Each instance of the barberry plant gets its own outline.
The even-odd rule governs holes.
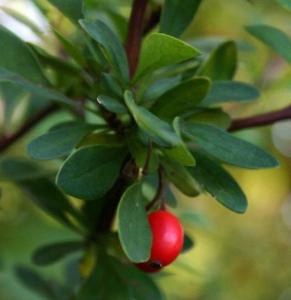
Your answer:
[[[238,62],[238,49],[236,41],[228,40],[218,43],[208,42],[207,36],[203,41],[187,43],[179,38],[198,11],[202,0],[165,0],[162,4],[157,1],[133,0],[129,17],[118,9],[124,1],[70,0],[32,0],[34,4],[48,21],[57,48],[50,52],[51,42],[27,15],[22,16],[7,8],[2,10],[26,25],[42,39],[42,45],[27,43],[3,26],[0,27],[0,76],[2,97],[5,105],[5,132],[0,140],[0,151],[3,152],[44,119],[57,112],[66,112],[71,118],[54,125],[46,132],[28,143],[27,151],[31,159],[1,158],[1,178],[13,182],[41,209],[79,235],[79,239],[41,246],[32,255],[33,262],[40,267],[57,262],[75,251],[81,251],[83,257],[79,262],[80,277],[65,284],[47,282],[39,273],[22,266],[17,268],[17,276],[22,282],[48,299],[115,299],[159,300],[164,297],[148,272],[172,262],[180,252],[191,244],[190,238],[184,235],[178,219],[167,211],[176,206],[177,200],[172,191],[173,187],[190,198],[206,192],[221,204],[235,213],[245,213],[248,200],[239,185],[223,166],[225,164],[249,169],[272,168],[278,166],[277,160],[262,149],[231,134],[235,130],[270,124],[278,120],[291,118],[291,108],[243,119],[233,120],[221,105],[228,102],[242,103],[256,100],[260,94],[257,88],[251,84],[233,80]],[[291,63],[291,38],[278,29],[267,25],[247,25],[247,31],[270,47],[287,61]],[[25,96],[29,102],[29,114],[19,128],[11,131],[9,125],[10,116]],[[173,250],[169,252],[168,232],[175,240]],[[54,160],[58,170],[48,167],[44,160]],[[63,31],[60,13],[67,26]]]

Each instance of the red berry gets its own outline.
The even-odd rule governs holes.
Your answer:
[[[152,247],[151,252],[151,256],[148,262],[142,263],[137,265],[141,270],[148,272],[155,272],[159,271],[163,267],[168,265],[175,260],[180,253],[182,249],[184,240],[184,235],[182,226],[179,220],[172,214],[164,210],[160,210],[149,214],[148,219],[150,224],[153,237]]]

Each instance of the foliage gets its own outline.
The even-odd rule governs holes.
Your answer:
[[[162,8],[159,32],[147,33],[141,46],[138,65],[131,65],[130,54],[126,51],[120,30],[123,17],[103,2],[97,5],[92,1],[72,0],[50,0],[33,2],[47,18],[59,43],[59,53],[66,53],[62,57],[55,56],[38,46],[26,43],[1,25],[0,75],[1,89],[7,89],[11,104],[6,106],[6,119],[17,106],[20,92],[37,97],[45,104],[56,103],[58,110],[70,112],[74,121],[57,123],[46,133],[31,141],[27,147],[28,153],[34,160],[58,160],[60,169],[50,171],[28,159],[3,158],[0,166],[2,179],[14,182],[37,205],[54,218],[80,235],[80,240],[59,242],[41,247],[33,254],[33,263],[42,266],[53,263],[76,251],[81,251],[83,258],[81,266],[82,278],[73,296],[79,300],[100,299],[163,299],[163,296],[152,279],[134,267],[134,263],[145,262],[149,258],[152,238],[146,211],[164,206],[165,198],[175,206],[176,202],[167,185],[171,184],[184,194],[193,197],[203,193],[209,193],[222,205],[236,213],[244,213],[247,208],[246,195],[222,164],[227,164],[249,169],[277,167],[278,161],[264,150],[228,133],[231,118],[219,105],[226,102],[241,104],[257,100],[260,92],[251,84],[234,80],[238,59],[238,49],[236,41],[223,41],[209,53],[201,51],[179,38],[195,16],[202,1],[178,1],[166,0]],[[265,25],[248,25],[247,31],[269,46],[290,63],[291,44],[289,36],[278,29]],[[72,292],[57,283],[52,287],[41,275],[27,268],[19,267],[16,274],[24,284],[42,294],[48,299],[69,299]],[[73,37],[55,27],[55,22],[47,11],[58,10],[70,23]],[[156,184],[148,184],[155,190],[150,197],[143,191],[151,176],[155,178]],[[96,10],[104,13],[115,22],[93,17]],[[37,27],[18,15],[18,19],[38,33]],[[117,235],[111,235],[115,213],[117,213]],[[188,250],[194,243],[187,234],[184,249]],[[151,10],[155,7],[154,1],[148,4]],[[277,1],[284,6],[288,6],[287,1]],[[79,198],[78,206],[72,197]],[[65,293],[56,293],[59,288]]]

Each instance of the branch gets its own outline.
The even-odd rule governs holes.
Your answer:
[[[56,104],[51,104],[41,111],[37,113],[28,120],[15,132],[9,135],[5,135],[0,138],[0,152],[3,152],[15,142],[22,137],[36,125],[54,112],[59,108]]]
[[[272,124],[278,121],[289,119],[291,119],[291,106],[286,107],[280,110],[274,111],[267,113],[258,115],[251,117],[236,119],[233,120],[229,129],[227,130],[231,132],[249,128],[264,126]]]
[[[136,68],[138,64],[139,56],[141,45],[142,40],[143,26],[145,16],[146,8],[149,0],[134,0],[130,18],[129,21],[128,35],[125,47],[126,49],[129,64],[130,74],[130,78],[134,75]]]

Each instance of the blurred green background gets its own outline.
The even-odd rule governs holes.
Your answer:
[[[248,196],[249,206],[247,213],[243,215],[237,215],[225,209],[206,195],[191,199],[179,195],[179,204],[176,213],[181,217],[187,233],[196,240],[195,248],[182,256],[163,273],[155,276],[169,300],[291,300],[291,294],[291,120],[263,128],[239,132],[237,135],[270,150],[281,162],[280,168],[261,171],[253,171],[229,168]],[[235,117],[252,115],[284,107],[291,104],[291,68],[263,44],[251,37],[244,29],[245,24],[265,23],[278,27],[291,35],[291,11],[285,10],[273,0],[245,1],[204,0],[194,21],[183,37],[187,40],[201,46],[201,38],[208,37],[214,43],[229,39],[237,40],[240,44],[238,72],[235,79],[257,84],[262,91],[262,97],[256,102],[242,106],[236,105],[228,105],[224,108]],[[12,184],[1,182],[2,197],[0,201],[0,300],[36,300],[41,298],[22,287],[13,274],[13,266],[21,264],[31,265],[30,255],[36,247],[49,241],[68,240],[73,237],[72,233],[41,212]],[[5,155],[25,155],[26,144],[33,137],[45,132],[51,124],[69,117],[64,114],[55,114],[7,151]],[[0,0],[0,5],[18,10],[40,24],[45,35],[50,35],[48,27],[28,0]],[[37,38],[27,29],[8,16],[0,8],[0,23],[19,34],[26,40],[38,42]],[[40,270],[49,278],[63,280],[66,262]],[[25,103],[14,114],[8,131],[19,125],[27,107]],[[3,132],[3,101],[1,101],[0,112],[1,127]],[[122,10],[126,13],[129,7],[125,4]]]

